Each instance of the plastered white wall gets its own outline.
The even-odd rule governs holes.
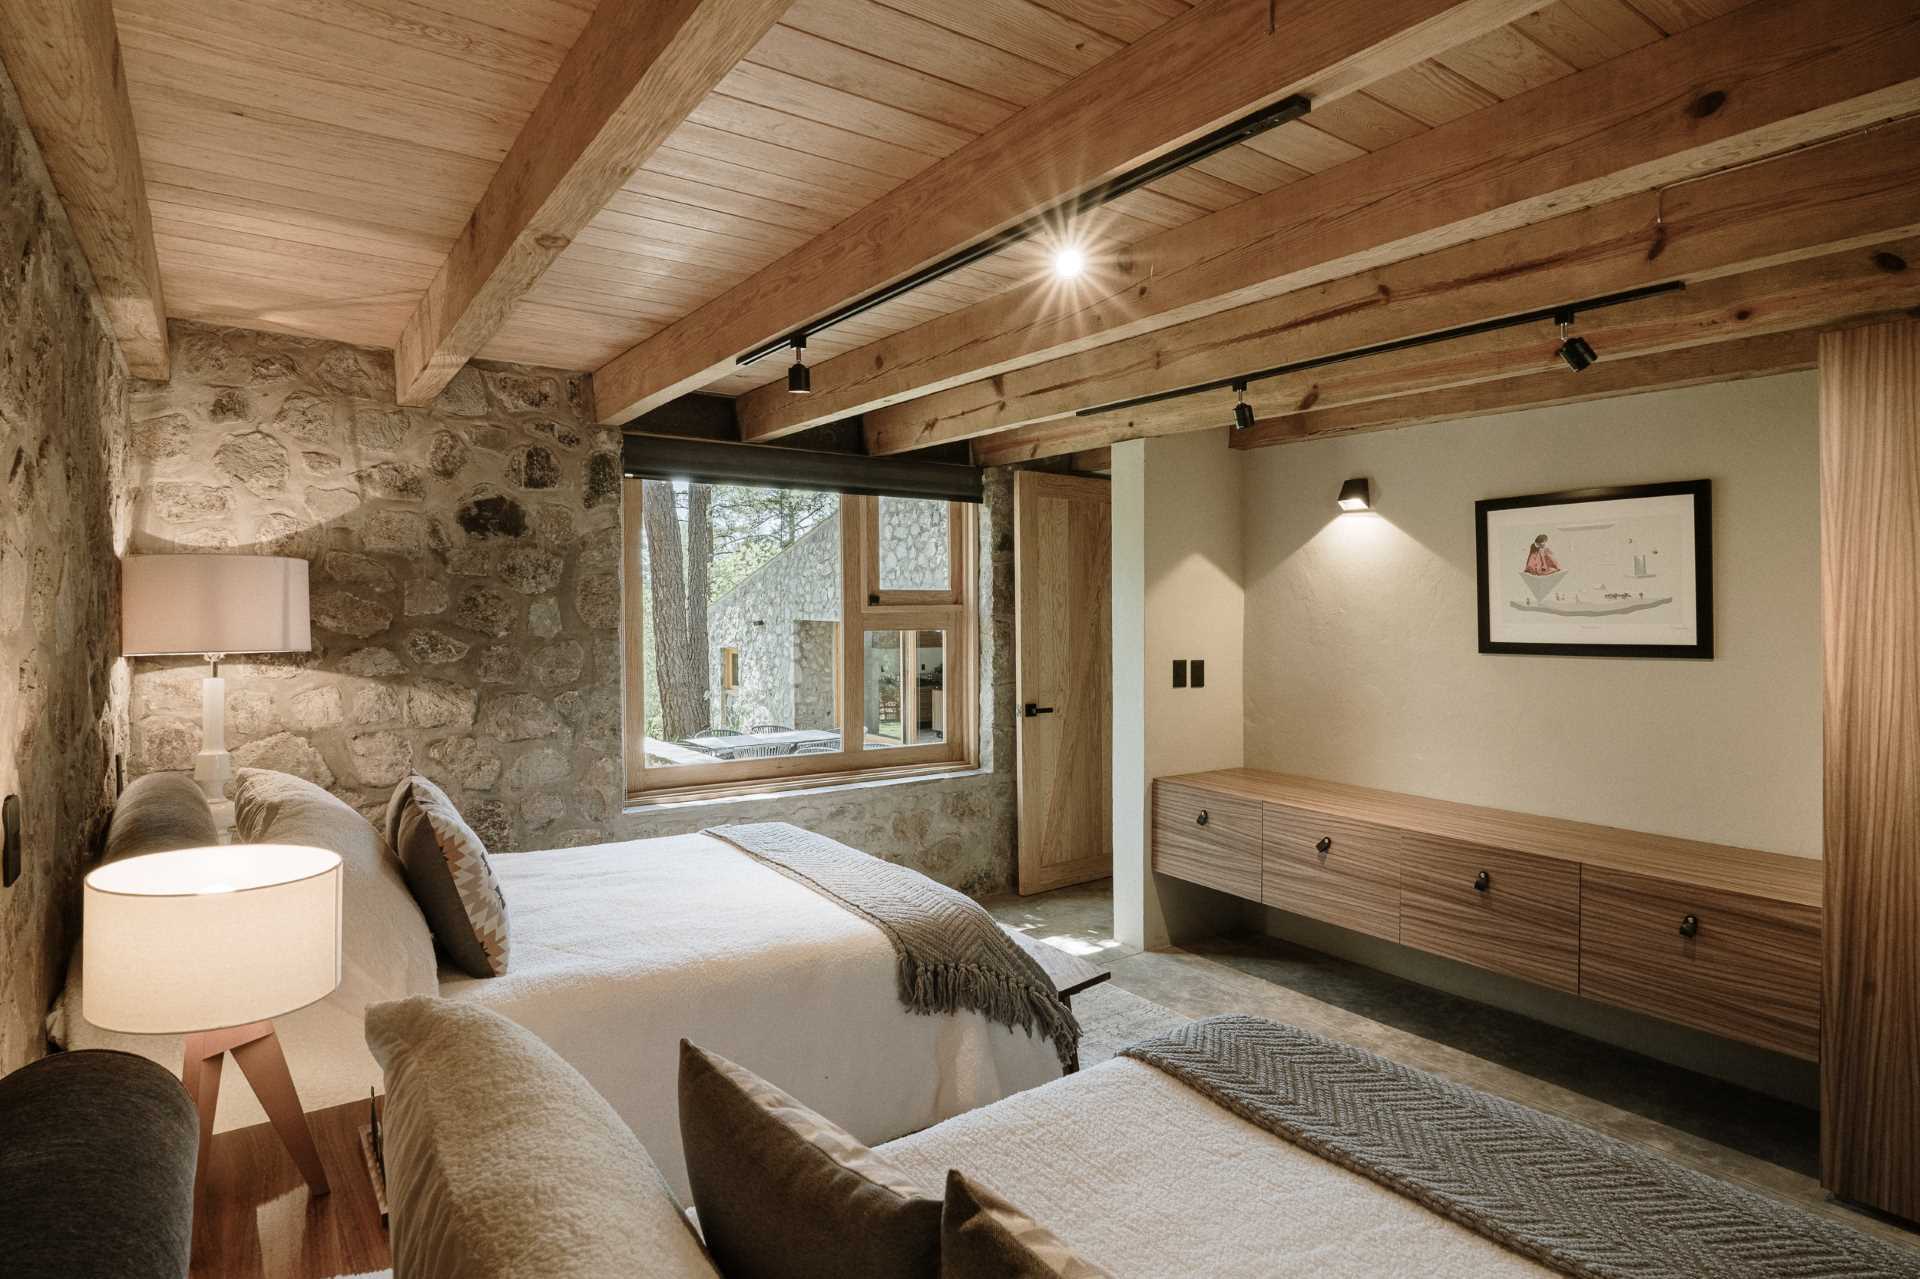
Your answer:
[[[1251,451],[1245,465],[1246,764],[1389,789],[1805,856],[1821,852],[1821,700],[1816,380],[1810,372]],[[1480,655],[1476,650],[1474,500],[1597,485],[1703,478],[1713,479],[1716,658],[1702,661]],[[1371,478],[1376,511],[1341,516],[1333,499],[1348,476]],[[1238,604],[1228,588],[1209,625]],[[1205,736],[1190,725],[1182,749],[1201,745]],[[1205,502],[1188,513],[1211,525]]]
[[[1124,443],[1113,450],[1113,591],[1115,908],[1117,936],[1129,945],[1160,946],[1172,938],[1218,932],[1244,915],[1244,905],[1193,885],[1153,875],[1148,862],[1151,778],[1165,774],[1241,765],[1244,740],[1242,459],[1228,448],[1222,431]],[[1172,689],[1170,664],[1176,658],[1205,660],[1207,681],[1201,689]]]

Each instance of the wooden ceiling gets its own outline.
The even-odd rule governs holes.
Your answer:
[[[1164,292],[1207,268],[1190,302],[1145,319],[1113,313],[1124,279],[1061,334],[999,340],[1056,303],[1044,291],[1046,245],[1024,244],[926,285],[809,339],[818,419],[838,407],[866,414],[869,447],[882,452],[991,435],[975,452],[992,461],[1095,448],[1130,435],[1195,428],[1193,407],[1089,419],[1084,429],[1061,424],[1075,409],[1166,385],[1180,362],[1242,368],[1281,314],[1286,332],[1309,323],[1308,349],[1347,325],[1305,292],[1352,274],[1356,297],[1478,240],[1897,118],[1920,106],[1909,28],[1890,0],[74,0],[76,11],[111,9],[166,315],[398,348],[402,392],[428,397],[470,355],[598,372],[602,411],[616,420],[694,387],[739,397],[746,438],[775,438],[808,423],[770,383],[787,362],[778,357],[735,368],[731,359],[1017,216],[1028,192],[997,201],[980,190],[1030,182],[1032,208],[1287,91],[1310,91],[1308,116],[1210,157],[1106,205],[1073,230],[1101,259]],[[1319,209],[1294,228],[1314,246],[1384,211],[1466,196],[1487,207],[1450,228],[1408,226],[1378,250],[1328,254],[1322,267],[1277,264],[1248,229],[1259,220]],[[1263,417],[1320,414],[1313,422],[1376,421],[1378,410],[1327,412],[1336,405],[1467,384],[1367,370],[1262,387]],[[1582,138],[1564,121],[1535,145],[1524,117],[1573,112],[1593,84],[1597,108],[1616,111],[1621,138]],[[1081,122],[1051,154],[1061,173],[991,168],[994,155],[1015,152],[1050,121]],[[1797,223],[1780,251],[1699,270],[1733,273],[1847,247]],[[1858,23],[1825,46],[1781,12],[1827,8]],[[1497,152],[1478,170],[1417,172],[1421,154],[1469,154],[1477,136]],[[1689,80],[1682,47],[1740,90],[1722,110],[1706,80]],[[1158,140],[1143,104],[1205,100]],[[1713,367],[1748,369],[1791,346],[1757,343]],[[1357,331],[1420,331],[1419,306]],[[1893,242],[1911,229],[1892,214],[1860,231]],[[1245,23],[1279,21],[1275,44],[1252,48]],[[1614,171],[1577,174],[1580,153],[1599,149]],[[887,239],[943,223],[889,259]],[[1072,98],[1098,84],[1106,123]],[[1148,85],[1158,65],[1188,67],[1189,79]],[[1722,335],[1674,337],[1648,355]],[[1303,418],[1260,438],[1298,438]],[[633,88],[651,67],[667,89]],[[702,38],[732,51],[686,54]],[[831,282],[811,290],[792,283],[808,273]],[[42,137],[58,183],[60,148]]]
[[[170,314],[391,347],[592,8],[591,0],[114,0]],[[1188,8],[1187,0],[799,0],[556,260],[480,353],[489,358],[593,370]],[[1123,244],[1284,185],[1733,8],[1730,0],[1557,0],[1532,14],[1115,202],[1100,222],[1103,235]],[[1031,248],[976,265],[815,338],[815,357],[846,350],[1033,277],[1038,257]],[[771,359],[711,386],[735,394],[784,374],[784,362]]]

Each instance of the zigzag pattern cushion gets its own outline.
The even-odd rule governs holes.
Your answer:
[[[460,971],[475,977],[499,976],[507,970],[509,951],[508,907],[490,866],[486,847],[442,790],[423,776],[411,775],[399,782],[388,807],[388,837],[407,883],[428,922],[438,948]]]

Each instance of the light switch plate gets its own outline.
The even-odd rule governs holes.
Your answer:
[[[20,800],[18,794],[9,794],[0,803],[0,886],[10,887],[19,877],[21,868]]]
[[[1188,662],[1184,659],[1173,659],[1172,664],[1172,688],[1179,689],[1187,687],[1188,679]]]
[[[1190,674],[1190,686],[1195,689],[1203,688],[1205,684],[1205,664],[1203,659],[1192,659],[1189,664]]]

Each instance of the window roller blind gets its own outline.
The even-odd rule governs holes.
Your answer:
[[[630,432],[623,439],[623,472],[627,478],[680,479],[710,483],[816,489],[863,496],[889,496],[978,503],[982,501],[982,468],[971,466],[892,457],[884,458]]]

